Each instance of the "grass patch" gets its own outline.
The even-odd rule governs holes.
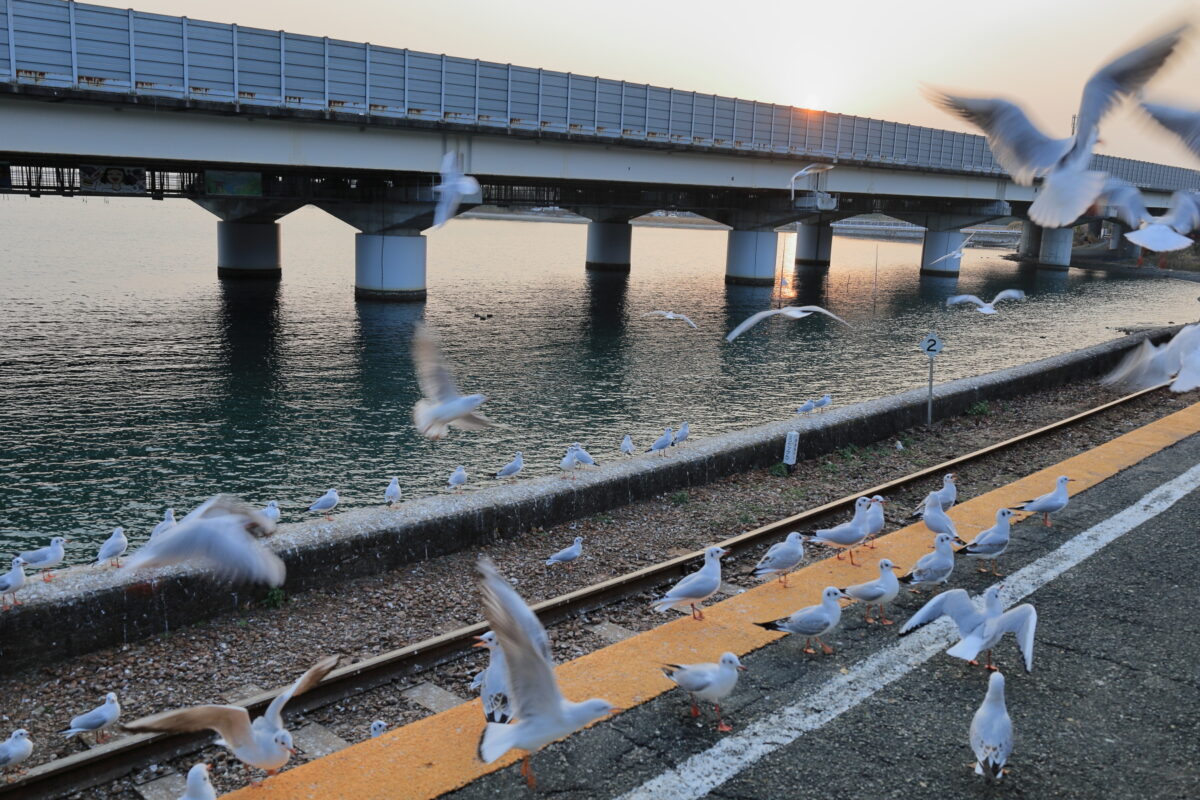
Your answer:
[[[615,521],[614,517],[608,514],[598,514],[593,517],[592,520],[597,523],[602,524],[610,524]]]
[[[782,463],[778,463],[772,465],[769,469],[769,474],[775,477],[786,477],[788,473],[787,465]]]
[[[859,458],[861,454],[860,448],[852,444],[838,450],[837,454],[842,460],[847,461],[855,460]]]
[[[799,487],[790,487],[783,490],[781,494],[786,499],[796,501],[802,501],[806,499],[808,492],[807,488]]]
[[[991,409],[989,404],[987,401],[981,400],[968,407],[964,412],[966,416],[976,417],[987,416],[991,414]]]
[[[738,515],[737,520],[740,524],[747,525],[757,524],[757,518],[745,510]]]
[[[286,594],[282,588],[276,587],[269,590],[266,594],[263,602],[266,607],[270,609],[279,609],[284,605],[287,599]]]
[[[668,500],[673,505],[678,506],[687,505],[690,501],[690,497],[687,491],[680,491],[669,495]]]

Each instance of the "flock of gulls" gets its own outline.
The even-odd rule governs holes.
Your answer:
[[[1136,96],[1178,47],[1187,29],[1180,26],[1102,66],[1085,85],[1073,136],[1061,140],[1045,136],[1012,101],[929,92],[930,99],[982,128],[998,161],[1022,186],[1043,178],[1029,217],[1039,225],[1062,228],[1099,204],[1113,206],[1132,231],[1125,236],[1143,248],[1165,253],[1192,244],[1186,234],[1200,227],[1200,194],[1176,192],[1166,215],[1150,216],[1137,188],[1089,168],[1102,118],[1123,98]],[[574,702],[563,697],[556,680],[549,637],[535,614],[488,559],[478,562],[483,613],[492,628],[477,643],[490,653],[488,666],[470,684],[481,696],[486,725],[478,744],[478,756],[489,764],[513,749],[525,751],[522,774],[535,786],[530,756],[543,747],[619,710],[603,698]],[[957,476],[951,473],[914,513],[933,536],[931,550],[902,577],[889,559],[880,559],[876,579],[843,587],[827,586],[818,604],[801,608],[785,619],[753,623],[763,628],[805,638],[805,653],[834,653],[823,639],[840,625],[843,599],[864,603],[865,622],[892,625],[886,609],[906,584],[915,594],[946,586],[952,576],[958,553],[982,563],[977,571],[1001,577],[996,565],[1011,541],[1014,508],[997,508],[994,525],[966,543],[947,512],[957,501]],[[130,543],[119,527],[97,552],[95,564],[134,570],[187,562],[200,564],[225,580],[281,586],[286,575],[283,562],[260,540],[273,531],[281,513],[276,500],[259,509],[223,494],[207,501],[178,521],[170,508],[149,539],[120,565]],[[999,781],[1013,747],[1013,727],[1006,708],[1004,678],[992,664],[992,651],[1006,633],[1015,635],[1025,671],[1032,672],[1037,612],[1029,603],[1004,611],[999,583],[984,592],[981,610],[962,588],[936,594],[898,630],[902,636],[946,615],[956,624],[961,639],[946,653],[974,664],[982,652],[993,675],[968,731],[977,773]],[[282,714],[289,700],[318,684],[338,663],[334,656],[313,664],[254,721],[240,705],[204,705],[164,712],[123,725],[128,731],[214,731],[236,759],[273,776],[296,751]],[[475,431],[498,425],[480,412],[485,394],[461,394],[433,335],[420,326],[414,332],[412,352],[422,396],[412,411],[414,426],[434,441],[456,429]],[[790,533],[761,557],[752,574],[788,588],[787,575],[805,560],[805,545],[830,547],[859,567],[854,555],[885,528],[882,496],[857,498],[852,518],[831,528]],[[1145,342],[1108,377],[1108,382],[1150,386],[1174,378],[1173,390],[1184,391],[1200,386],[1200,326],[1192,325],[1161,347]],[[664,665],[662,673],[690,696],[692,716],[700,715],[697,699],[714,704],[718,731],[730,731],[719,704],[734,691],[744,664],[730,651],[715,663]],[[656,611],[684,610],[702,624],[704,602],[720,590],[723,547],[707,548],[702,566],[651,603]],[[40,569],[47,583],[65,556],[66,538],[54,537],[47,546],[19,554],[0,578],[0,600],[11,608],[26,581],[25,568]],[[455,154],[445,154],[434,224],[451,219],[462,199],[479,191],[478,181],[459,172]],[[100,743],[119,722],[122,707],[110,691],[99,706],[74,717],[61,733],[67,737],[91,735]],[[1200,112],[1143,102],[1140,107],[1200,156]],[[1069,477],[1061,476],[1049,493],[1015,507],[1051,526],[1050,516],[1067,507]],[[849,324],[820,306],[794,306],[757,312],[727,334],[728,343],[773,315],[799,321],[816,313]],[[34,746],[26,730],[15,730],[0,747],[0,769],[12,769],[30,756]],[[189,771],[183,800],[216,798],[205,763]],[[950,297],[947,305],[973,304],[981,314],[996,314],[998,302],[1025,299],[1022,291],[1009,289],[987,302],[969,294]],[[668,426],[645,452],[664,454],[686,441],[691,430],[685,421],[675,430]],[[568,473],[597,463],[580,443],[573,443],[560,463]],[[546,565],[569,567],[583,555],[583,537],[576,537],[572,545],[547,557]],[[309,511],[329,517],[340,501],[336,488],[310,505]],[[521,451],[492,477],[514,481],[524,466]],[[657,309],[644,315],[698,327],[687,315]],[[383,494],[391,508],[401,503],[400,482],[394,477]],[[461,465],[448,478],[449,488],[459,492],[469,477]],[[827,394],[795,409],[803,415],[831,404]],[[809,165],[796,176],[829,170],[833,165]],[[371,737],[385,733],[387,724],[377,720],[370,725]],[[619,447],[626,456],[636,452],[628,434]],[[961,257],[965,243],[944,259]]]

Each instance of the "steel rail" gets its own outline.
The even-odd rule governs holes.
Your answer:
[[[213,738],[210,732],[182,734],[136,734],[32,768],[24,777],[12,783],[0,783],[0,797],[51,798],[116,780],[142,764],[174,758],[204,748]],[[320,685],[288,703],[289,712],[306,712],[454,660],[470,652],[476,636],[488,629],[483,621],[333,670]],[[1039,428],[776,521],[718,542],[727,549],[748,545],[828,515],[851,508],[859,496],[889,493],[952,469],[1071,426],[1168,386],[1163,383],[1119,398]],[[704,553],[701,549],[531,605],[542,621],[548,625],[603,607],[666,583],[685,574]],[[261,714],[284,686],[236,701],[254,715]]]

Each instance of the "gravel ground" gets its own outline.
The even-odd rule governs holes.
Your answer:
[[[865,448],[849,448],[801,463],[794,476],[780,477],[761,469],[544,530],[538,529],[479,550],[466,551],[387,573],[288,598],[281,608],[245,607],[238,616],[210,621],[163,636],[0,678],[0,729],[28,728],[37,748],[26,767],[64,756],[85,746],[57,735],[73,715],[97,705],[106,691],[118,692],[126,721],[172,707],[240,698],[249,684],[270,688],[288,683],[320,655],[338,652],[348,664],[479,620],[471,566],[481,551],[491,556],[527,600],[539,601],[661,560],[674,551],[691,550],[1048,423],[1118,396],[1093,385],[1060,388],[1015,400],[981,404],[966,415],[900,436],[904,449],[896,450],[894,437]],[[1198,398],[1161,391],[1077,426],[960,469],[959,489],[966,497],[994,488],[1180,409]],[[340,702],[306,715],[350,742],[363,740],[372,719],[399,726],[430,713],[400,693],[424,679],[466,698],[469,679],[483,664],[481,652],[421,675]],[[647,611],[645,594],[553,627],[556,658],[566,661],[608,643],[590,628],[603,619],[637,632],[664,619]],[[132,786],[168,771],[184,771],[201,757],[212,764],[214,784],[223,792],[244,784],[245,770],[220,748],[210,747],[200,754],[147,768],[111,785],[70,795],[74,798],[137,798]],[[923,486],[894,494],[888,507],[889,529],[896,527],[940,477]],[[569,544],[575,535],[585,536],[585,555],[571,572],[544,566],[545,556]],[[728,580],[736,584],[768,545],[743,548],[726,559]],[[816,559],[829,555],[812,547]]]

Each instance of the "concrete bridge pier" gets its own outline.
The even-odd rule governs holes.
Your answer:
[[[774,230],[739,230],[735,229],[728,232],[725,284],[757,286],[773,286],[775,282],[775,274],[777,257],[778,236]]]
[[[1037,261],[1039,254],[1042,240],[1043,228],[1027,219],[1022,221],[1022,229],[1017,251],[1018,257],[1022,260]]]
[[[268,200],[233,198],[204,198],[194,201],[220,218],[217,224],[218,277],[225,279],[280,279],[282,274],[280,253],[281,243],[280,226],[277,220],[299,207],[299,203]]]
[[[322,209],[358,229],[355,239],[355,298],[362,300],[401,302],[424,301],[427,296],[426,273],[426,239],[421,232],[432,226],[434,203],[401,201],[376,203],[328,202],[319,204]]]
[[[588,223],[587,234],[586,269],[600,271],[629,272],[631,268],[631,246],[632,228],[628,221],[618,222],[603,222],[593,221]]]
[[[1037,263],[1038,268],[1065,271],[1070,268],[1074,231],[1072,227],[1063,228],[1047,228],[1043,229]]]
[[[928,229],[924,235],[922,248],[920,274],[924,275],[946,277],[958,277],[961,257],[942,258],[961,247],[967,236],[957,230],[938,230]]]
[[[813,267],[827,269],[831,262],[831,250],[833,231],[830,221],[797,224],[797,230],[795,252],[795,266],[802,267]]]

